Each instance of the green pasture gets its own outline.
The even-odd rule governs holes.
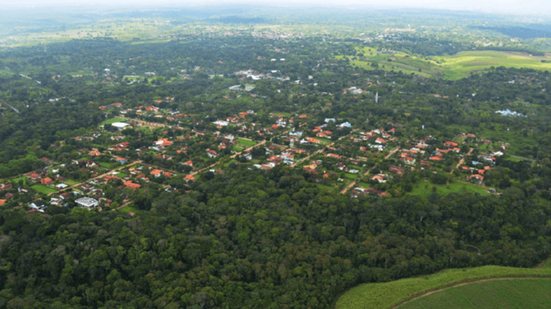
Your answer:
[[[539,70],[551,70],[551,56],[535,56],[527,53],[500,51],[466,51],[453,55],[449,55],[434,57],[426,57],[414,55],[403,52],[383,52],[371,47],[357,47],[358,56],[337,56],[337,59],[348,59],[352,65],[358,67],[368,70],[381,69],[387,71],[398,71],[407,74],[413,74],[426,77],[441,77],[452,80],[468,77],[471,73],[482,72],[494,67],[525,68]]]
[[[58,192],[57,191],[57,190],[47,186],[41,184],[37,184],[30,187],[36,192],[41,193],[46,195],[50,194]]]
[[[549,308],[551,303],[551,278],[523,279],[516,278],[512,279],[489,281],[469,284],[464,286],[454,287],[423,297],[414,300],[399,307],[405,309],[424,308],[422,309],[435,308],[460,309],[499,308]]]
[[[426,180],[417,182],[413,189],[409,194],[421,197],[426,197],[430,196],[434,191],[439,195],[448,195],[454,193],[462,193],[466,192],[473,193],[478,193],[482,195],[487,195],[489,194],[486,188],[482,186],[466,182],[458,181],[443,185],[434,184]]]
[[[535,277],[543,279],[546,278],[551,278],[551,267],[527,268],[521,268],[498,266],[482,266],[482,267],[459,269],[449,269],[431,275],[402,279],[394,281],[381,283],[368,283],[357,286],[347,291],[336,301],[336,309],[361,308],[391,308],[401,304],[405,306],[408,301],[432,291],[436,291],[445,288],[454,286],[463,283],[474,283],[481,280],[499,278],[520,278]],[[519,291],[526,290],[524,284],[521,288],[519,285]],[[548,283],[542,283],[544,288]],[[416,301],[410,302],[413,306]],[[534,298],[540,297],[534,294]],[[496,291],[493,293],[500,293]],[[463,300],[456,300],[460,302]]]

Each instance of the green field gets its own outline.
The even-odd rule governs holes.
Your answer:
[[[31,186],[32,189],[40,193],[48,195],[47,194],[57,193],[57,190],[47,186],[41,184],[38,184]]]
[[[338,56],[337,59],[348,59],[352,65],[368,70],[381,69],[387,71],[398,71],[407,74],[413,74],[428,77],[441,77],[452,80],[455,80],[467,77],[472,73],[485,71],[493,67],[526,68],[540,70],[551,70],[551,56],[535,56],[525,53],[517,52],[495,51],[467,51],[452,55],[433,57],[425,57],[409,54],[402,52],[383,52],[371,47],[356,48],[359,56]]]
[[[232,150],[236,152],[240,152],[257,144],[258,143],[250,139],[239,137],[236,139],[236,143],[233,145]]]
[[[551,278],[525,279],[517,279],[497,279],[493,281],[474,283],[457,287],[453,287],[427,296],[419,298],[398,307],[408,309],[421,308],[446,308],[450,309],[473,308],[549,308],[551,304]]]
[[[127,122],[128,120],[127,118],[121,117],[115,117],[113,118],[107,119],[102,122],[101,121],[101,125],[112,124],[116,122]]]
[[[537,277],[541,279],[546,278],[551,278],[551,261],[543,262],[540,268],[520,268],[497,266],[486,266],[473,268],[444,270],[438,273],[426,276],[402,279],[394,281],[381,283],[370,283],[360,285],[351,289],[342,295],[337,301],[336,308],[390,308],[406,302],[424,294],[428,292],[435,291],[463,283],[475,282],[487,279],[502,278],[522,278]]]
[[[434,187],[438,195],[447,195],[453,193],[461,193],[463,192],[478,193],[482,195],[488,195],[488,189],[482,186],[466,182],[457,181],[449,184],[444,185],[440,185],[434,184],[426,180],[417,183],[409,194],[421,197],[427,197],[431,195]]]

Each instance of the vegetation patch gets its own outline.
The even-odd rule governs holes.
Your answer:
[[[31,186],[32,189],[40,193],[48,195],[49,194],[55,193],[58,191],[54,189],[44,185],[38,184]]]
[[[487,50],[477,51],[466,51],[455,54],[435,57],[425,57],[398,51],[382,50],[370,47],[358,47],[356,56],[337,56],[337,59],[347,59],[354,66],[369,70],[374,70],[379,69],[387,71],[394,71],[401,72],[405,74],[413,74],[426,77],[440,77],[451,80],[455,80],[467,77],[473,73],[485,71],[495,67],[524,68],[539,70],[551,70],[551,57],[546,55],[542,56],[537,56],[526,53],[518,52],[496,51]]]
[[[400,308],[471,308],[548,308],[551,301],[551,278],[541,278],[536,279],[528,278],[514,278],[512,279],[496,279],[489,281],[485,281],[453,287],[411,301],[398,307]]]
[[[434,184],[426,180],[425,181],[421,181],[416,184],[410,194],[421,197],[427,197],[434,193],[441,195],[446,195],[454,193],[462,193],[466,192],[471,193],[476,193],[484,195],[489,195],[488,190],[484,187],[471,183],[458,181],[447,184],[439,185],[441,184]]]
[[[102,123],[101,121],[101,125],[110,125],[117,122],[124,122],[128,121],[128,119],[124,117],[115,117],[103,121]]]
[[[462,283],[473,282],[491,278],[528,277],[551,277],[551,268],[520,268],[497,266],[485,266],[481,267],[461,269],[450,269],[431,275],[419,277],[403,279],[384,283],[374,283],[364,284],[351,289],[340,297],[336,304],[336,308],[391,308],[430,291],[433,291]]]

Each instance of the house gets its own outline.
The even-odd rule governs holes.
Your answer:
[[[352,128],[352,124],[349,122],[345,122],[338,125],[338,127],[342,129],[347,128]]]
[[[89,151],[89,155],[92,157],[97,157],[101,156],[101,152],[96,148],[93,148],[93,149]]]
[[[30,179],[33,180],[39,180],[41,176],[39,173],[35,172],[30,172],[32,173],[27,174]]]
[[[431,156],[429,159],[429,160],[434,161],[442,161],[443,159],[444,158],[440,155],[433,155],[435,156]]]
[[[157,146],[162,147],[168,147],[174,144],[173,143],[173,142],[165,138],[162,138],[155,142],[156,147]]]
[[[40,182],[42,183],[40,184],[46,185],[50,185],[54,182],[53,181],[50,177],[44,177],[46,178],[42,178]]]
[[[229,125],[229,122],[228,121],[220,120],[216,120],[218,121],[214,121],[213,124],[214,124],[218,127],[225,127]]]
[[[189,174],[185,176],[184,179],[187,182],[194,182],[195,180],[195,176],[193,174]]]
[[[484,180],[484,176],[479,174],[473,174],[475,175],[470,175],[468,178],[468,180],[475,183],[482,184]]]
[[[403,159],[406,164],[411,165],[415,165],[416,161],[416,159],[412,157],[408,156]]]
[[[384,150],[384,146],[382,145],[377,145],[371,144],[368,146],[372,149],[379,150],[377,151],[382,151]]]
[[[216,158],[218,157],[218,153],[214,150],[210,149],[207,149],[206,152],[207,152],[207,156],[210,158]]]
[[[327,123],[331,123],[331,122],[335,123],[336,121],[336,119],[334,118],[325,118],[324,122]]]
[[[310,137],[307,137],[306,140],[308,143],[317,144],[321,144],[321,141],[318,139]],[[302,141],[301,142],[302,144]]]
[[[116,162],[120,163],[121,164],[126,164],[128,162],[126,158],[117,156],[117,157],[114,158]]]
[[[444,145],[449,148],[454,148],[459,146],[459,144],[455,142],[451,141],[447,141],[443,143],[445,144]]]
[[[78,206],[83,207],[89,209],[95,208],[99,206],[99,201],[93,198],[87,197],[83,197],[76,200],[75,201],[75,202]]]
[[[43,213],[44,213],[47,208],[46,204],[42,201],[34,201],[28,205],[31,210],[37,211]]]
[[[64,183],[59,183],[61,184],[57,184],[56,187],[55,185],[56,189],[62,190],[67,188],[68,186],[68,185]]]
[[[8,183],[4,183],[6,184],[0,184],[0,191],[7,191],[12,189],[13,188],[12,184]]]
[[[139,184],[134,183],[130,180],[128,180],[124,182],[124,186],[130,189],[137,189],[141,188],[141,185]]]
[[[322,138],[329,138],[331,137],[333,132],[329,130],[324,130],[326,131],[322,131],[316,134],[318,135],[315,136]]]
[[[149,173],[156,178],[158,178],[162,176],[163,172],[159,169],[154,169]]]
[[[303,167],[304,171],[311,173],[316,173],[316,170],[318,166],[316,165],[318,164],[313,163],[309,165],[307,165]]]
[[[0,199],[0,206],[4,206],[7,202],[7,200],[5,199]]]
[[[380,137],[378,137],[377,139],[376,137],[375,143],[380,144],[386,144],[386,140]]]
[[[342,157],[343,156],[334,153],[330,153],[326,155],[326,157],[336,159],[341,159]]]
[[[390,166],[389,169],[389,171],[397,175],[402,176],[404,173],[404,169],[402,167],[394,166]]]
[[[385,183],[387,182],[386,177],[386,175],[384,174],[378,174],[374,176],[370,179],[379,183]]]
[[[183,165],[191,167],[193,167],[193,161],[191,160],[189,160],[185,162],[184,161]]]

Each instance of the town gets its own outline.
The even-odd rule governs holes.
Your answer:
[[[301,170],[310,180],[356,198],[369,195],[381,197],[397,196],[409,192],[423,184],[427,186],[426,180],[418,179],[419,184],[403,181],[411,175],[420,175],[442,185],[452,181],[481,192],[498,193],[493,189],[484,187],[484,174],[493,168],[497,159],[505,154],[506,145],[477,137],[474,133],[462,133],[448,140],[439,140],[429,135],[416,139],[392,126],[362,130],[345,119],[333,118],[319,118],[315,115],[275,113],[259,115],[251,109],[219,119],[183,113],[172,108],[174,97],[152,99],[151,103],[128,109],[122,101],[99,106],[107,119],[96,129],[67,141],[78,146],[79,151],[70,154],[64,162],[55,162],[46,157],[41,158],[46,167],[3,181],[0,185],[0,206],[12,201],[27,206],[31,211],[44,212],[47,207],[77,207],[102,210],[126,208],[132,216],[135,192],[148,185],[159,190],[186,192],[194,182],[208,174],[222,173],[233,164],[246,164],[260,172],[278,167]]]

